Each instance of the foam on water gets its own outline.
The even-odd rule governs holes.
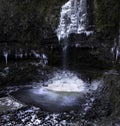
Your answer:
[[[46,89],[55,91],[68,92],[83,92],[87,91],[84,89],[86,89],[86,85],[84,81],[80,79],[74,74],[69,72],[64,71],[61,73],[56,73],[56,75],[51,79],[47,82],[48,86],[47,88],[46,86]]]
[[[55,73],[54,77],[53,78],[48,80],[45,84],[49,86],[46,87],[44,88],[50,91],[61,92],[72,92],[70,93],[74,92],[79,93],[79,92],[84,93],[88,93],[86,92],[97,90],[99,86],[100,88],[101,84],[101,80],[95,80],[90,83],[90,84],[81,79],[82,78],[77,77],[77,75],[69,71],[63,71]]]
[[[45,85],[49,85],[47,87],[45,86],[36,87],[28,89],[16,91],[16,92],[12,94],[15,98],[20,100],[21,102],[39,107],[45,110],[45,111],[56,112],[62,112],[74,110],[80,109],[80,105],[84,104],[85,102],[86,97],[85,96],[91,92],[97,90],[100,84],[99,81],[94,81],[89,84],[88,83],[84,81],[75,74],[69,71],[58,71],[54,74],[53,78],[49,79],[46,83],[45,81]],[[91,100],[94,101],[94,99]]]

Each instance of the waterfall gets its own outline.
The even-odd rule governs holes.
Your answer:
[[[87,4],[86,0],[70,0],[62,6],[60,17],[60,22],[58,26],[57,31],[58,40],[60,40],[68,37],[70,35],[68,34],[74,33],[78,34],[82,33],[86,33],[88,36],[90,32],[87,32],[86,29],[88,24],[87,15],[87,7],[86,3]]]
[[[64,40],[63,43],[64,43],[63,46],[63,67],[66,68],[67,66],[67,54],[69,43],[68,44],[68,39],[67,39],[71,33],[79,34],[83,33],[87,33],[85,34],[88,35],[92,33],[92,31],[88,31],[86,30],[88,26],[88,20],[87,16],[88,18],[87,11],[87,0],[70,0],[62,6],[61,11],[60,18],[60,22],[56,31],[57,31],[57,35],[59,42],[62,38]]]
[[[66,38],[64,41],[64,45],[62,49],[63,55],[63,68],[66,69],[67,67],[67,60],[68,48],[68,40]]]

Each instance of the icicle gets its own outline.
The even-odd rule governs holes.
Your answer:
[[[86,36],[90,36],[89,35],[93,34],[93,31],[85,31]]]
[[[41,58],[40,54],[37,53],[33,50],[31,51],[32,53],[35,57],[36,58]]]
[[[23,51],[20,47],[20,51],[19,56],[22,60],[23,56]]]
[[[42,57],[45,65],[48,64],[48,58],[47,57],[43,52]]]
[[[15,55],[16,60],[18,58],[18,54],[16,50]]]
[[[26,53],[23,55],[26,57],[29,55]]]
[[[80,44],[75,44],[76,49],[77,48],[80,47]]]
[[[111,49],[111,52],[114,56],[114,52],[115,48],[113,46]]]
[[[60,21],[59,25],[57,29],[57,34],[59,42],[60,40],[68,37],[70,35],[68,34],[74,33],[78,34],[83,33],[86,31],[87,21],[87,13],[86,0],[70,0],[62,6],[60,17]],[[93,32],[86,32],[86,35],[88,35],[92,33]]]
[[[5,60],[6,66],[8,63],[8,51],[4,51],[3,53]]]
[[[116,62],[118,60],[119,54],[119,48],[117,48],[116,51]]]

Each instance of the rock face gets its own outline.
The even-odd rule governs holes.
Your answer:
[[[58,19],[60,10],[61,7],[64,2],[64,0],[60,1],[55,0],[51,1],[46,1],[48,0],[41,1],[37,0],[33,1],[29,0],[30,1],[13,1],[15,0],[9,1],[11,2],[2,0],[0,2],[0,19],[1,17],[0,24],[0,41],[32,41],[41,40],[41,37],[45,37],[46,39],[46,35],[48,35],[50,36],[51,31],[56,29]]]
[[[117,0],[114,1],[110,0],[103,1],[105,0],[98,1],[100,0],[94,0],[94,7],[95,21],[96,29],[102,31],[106,32],[107,33],[111,33],[111,36],[113,33],[113,36],[118,29],[119,17],[119,6],[118,8],[119,4]]]
[[[57,27],[59,22],[60,12],[61,7],[68,1],[66,0],[58,0],[46,1],[48,0],[41,1],[37,0],[33,1],[29,0],[30,1],[16,1],[12,0],[12,1],[1,0],[0,3],[0,19],[1,17],[0,24],[0,41],[27,41],[34,41],[38,40],[43,36],[50,36],[51,31],[55,31]],[[119,14],[118,7],[118,1],[106,0],[107,1],[101,0],[103,1],[95,0],[87,0],[87,11],[89,19],[90,19],[89,24],[93,25],[93,21],[94,21],[97,31],[104,31],[108,30],[114,34],[117,28],[118,24],[118,12]],[[93,15],[93,10],[94,12],[94,18]]]
[[[44,43],[45,44],[49,46],[49,43],[53,43],[56,41],[57,43],[57,39],[56,35],[55,30],[57,26],[57,20],[59,20],[60,9],[62,5],[63,3],[64,5],[64,0],[60,1],[55,0],[51,1],[46,1],[48,0],[41,1],[37,0],[33,1],[29,0],[30,1],[19,1],[19,2],[14,0],[10,1],[2,0],[0,2],[0,58],[3,62],[4,60],[4,52],[7,52],[9,60],[9,61],[15,59],[15,55],[22,54],[21,51],[26,53],[27,57],[27,59],[32,57],[29,55],[31,52],[31,50],[37,51],[37,53],[44,52],[45,46],[43,47]]]
[[[48,0],[41,1],[37,0],[17,1],[13,0],[9,1],[5,0],[1,0],[0,3],[0,57],[3,61],[3,52],[8,51],[8,55],[9,59],[10,60],[14,59],[14,56],[16,52],[21,52],[21,48],[24,52],[30,53],[34,49],[35,51],[47,53],[50,57],[52,48],[53,47],[57,49],[59,47],[56,32],[59,23],[60,13],[61,7],[69,0],[54,0],[46,1]],[[104,59],[109,59],[110,51],[111,49],[114,45],[114,39],[118,35],[119,13],[119,8],[118,6],[119,4],[117,0],[114,1],[110,0],[103,1],[95,0],[86,0],[87,6],[88,7],[84,10],[87,10],[87,19],[89,19],[87,23],[90,27],[87,28],[91,31],[91,26],[94,31],[94,34],[89,37],[88,37],[84,34],[80,35],[72,34],[70,36],[69,41],[75,45],[75,43],[80,44],[80,48],[87,47],[95,47],[99,48],[98,51],[101,52],[100,55],[104,61]],[[103,57],[105,52],[108,58],[104,57]],[[110,59],[112,58],[111,56]]]

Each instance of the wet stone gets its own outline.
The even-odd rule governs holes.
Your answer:
[[[17,101],[11,97],[7,96],[9,97],[4,97],[0,98],[0,113],[1,113],[14,110],[18,109],[24,106],[23,104]]]

